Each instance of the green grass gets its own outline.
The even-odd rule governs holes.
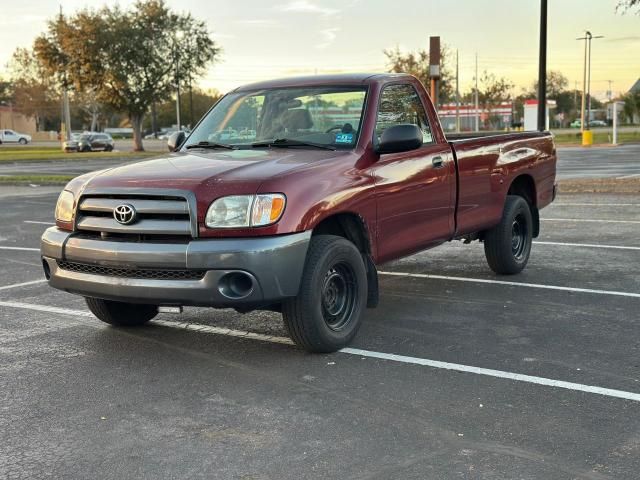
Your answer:
[[[581,145],[581,135],[580,131],[573,133],[561,133],[555,135],[555,143],[559,145]],[[618,132],[618,144],[640,142],[640,134],[639,130],[634,132]],[[612,133],[608,131],[593,131],[593,144],[606,144],[611,143]]]
[[[74,175],[50,175],[32,174],[30,175],[12,175],[0,176],[0,185],[26,185],[30,184],[47,185],[64,185],[76,176]]]
[[[69,153],[63,152],[59,147],[25,147],[21,148],[11,147],[0,147],[0,163],[6,162],[64,160],[69,161],[96,158],[143,158],[151,156],[158,156],[161,152],[134,152],[130,151],[122,152],[73,152]]]

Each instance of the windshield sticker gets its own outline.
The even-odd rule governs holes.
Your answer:
[[[338,133],[340,134],[336,134],[335,144],[336,143],[352,143],[353,139],[353,134],[351,133]]]

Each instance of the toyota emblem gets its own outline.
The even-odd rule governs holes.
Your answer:
[[[134,223],[136,219],[137,213],[135,209],[132,205],[128,204],[123,204],[115,207],[113,214],[115,220],[119,223],[124,225],[128,225]]]

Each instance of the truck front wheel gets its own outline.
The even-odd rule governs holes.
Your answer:
[[[501,222],[485,234],[484,243],[485,256],[490,267],[497,274],[515,274],[520,272],[525,268],[530,255],[532,242],[533,224],[531,212],[529,205],[522,197],[509,195],[506,200]]]
[[[322,353],[334,352],[350,343],[358,331],[367,299],[367,281],[366,270],[362,256],[354,244],[342,237],[330,235],[318,235],[312,237],[307,256],[298,296],[285,301],[282,308],[284,323],[291,337],[296,344],[309,352]]]
[[[102,321],[115,326],[131,327],[143,325],[157,315],[158,311],[157,306],[153,305],[135,304],[105,300],[91,297],[85,297],[86,303],[89,309],[96,317]]]

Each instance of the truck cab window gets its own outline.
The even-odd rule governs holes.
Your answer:
[[[387,86],[383,89],[379,104],[375,133],[378,139],[384,130],[389,127],[400,124],[413,124],[418,126],[422,131],[424,144],[433,143],[433,138],[425,110],[421,101],[414,87],[408,84],[396,84]]]

